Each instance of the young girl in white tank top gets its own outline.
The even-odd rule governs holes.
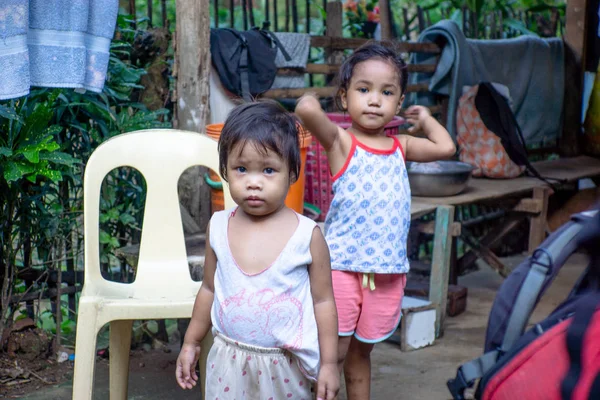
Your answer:
[[[316,383],[316,398],[333,400],[339,390],[339,377],[337,371],[337,317],[331,281],[330,257],[323,235],[314,222],[286,207],[284,201],[291,184],[298,178],[300,167],[297,121],[279,105],[273,102],[243,104],[232,111],[223,128],[219,142],[220,174],[228,181],[231,194],[238,207],[215,213],[207,229],[207,243],[203,283],[196,300],[191,321],[177,362],[176,379],[184,390],[194,387],[198,379],[194,369],[200,353],[200,343],[211,327],[215,339],[207,360],[206,399],[311,399],[312,382]]]

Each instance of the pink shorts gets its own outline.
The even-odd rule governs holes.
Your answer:
[[[349,336],[353,335],[359,340],[366,343],[376,343],[385,340],[395,332],[400,321],[401,315],[401,305],[406,284],[406,274],[367,274],[334,270],[332,272],[333,288],[338,314],[338,324],[339,336]],[[374,288],[372,288],[371,279],[374,279]]]

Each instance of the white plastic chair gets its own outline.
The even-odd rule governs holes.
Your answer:
[[[106,323],[110,323],[110,400],[127,400],[129,359],[133,320],[142,319],[191,318],[194,301],[201,284],[191,279],[187,260],[177,187],[181,174],[190,166],[201,165],[219,172],[217,142],[202,134],[170,129],[155,129],[138,131],[117,136],[100,145],[94,152],[87,163],[84,178],[85,279],[79,303],[78,313],[73,390],[73,400],[92,399],[96,351],[97,334]],[[114,169],[123,165],[138,169],[146,180],[147,191],[138,263],[135,281],[129,284],[108,281],[102,277],[99,259],[99,206],[101,185],[105,176]],[[207,335],[200,361],[201,380],[204,378],[206,356],[212,341],[211,335]],[[225,208],[234,207],[234,202],[224,184]]]

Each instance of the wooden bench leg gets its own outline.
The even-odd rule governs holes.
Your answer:
[[[476,257],[480,258],[486,262],[489,266],[505,278],[510,274],[510,271],[502,262],[487,246],[483,244],[474,236],[467,230],[463,227],[461,233],[461,237],[466,244],[468,244],[471,250]]]
[[[489,231],[478,243],[483,247],[490,248],[498,243],[508,234],[518,227],[523,218],[517,216],[515,217],[509,217],[507,221]],[[481,256],[471,249],[464,254],[458,261],[457,270],[457,275],[461,275],[465,271],[481,257]],[[468,235],[468,230],[463,226],[462,234]],[[470,245],[472,245],[463,237],[462,239]]]
[[[552,192],[551,188],[547,187],[536,187],[533,191],[533,199],[541,202],[541,208],[540,213],[530,218],[530,227],[528,251],[530,254],[542,243],[546,236],[547,219],[548,203],[549,197]]]
[[[451,227],[454,220],[454,206],[438,206],[436,212],[433,252],[431,269],[429,299],[435,306],[436,310],[436,319],[435,326],[436,338],[443,334],[443,324],[445,319],[448,287],[450,257],[452,242],[452,234]]]

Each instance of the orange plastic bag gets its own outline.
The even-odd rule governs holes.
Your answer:
[[[459,159],[474,166],[473,176],[477,177],[500,178],[513,178],[522,174],[526,168],[513,163],[503,146],[499,137],[485,126],[475,105],[475,99],[479,86],[477,85],[470,88],[459,100],[459,106],[457,110],[457,142],[459,146]]]

